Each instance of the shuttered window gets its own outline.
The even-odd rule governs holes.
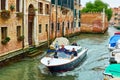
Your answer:
[[[41,33],[42,27],[41,23],[40,25],[39,23],[39,33]]]
[[[43,14],[43,3],[39,2],[38,6],[39,8],[39,13],[42,14]]]
[[[74,9],[74,15],[76,18],[76,11],[78,10]]]
[[[57,23],[57,29],[59,32],[60,28],[60,23]]]
[[[81,13],[79,9],[79,14],[78,15],[80,20],[81,16]]]
[[[51,26],[51,30],[53,33],[54,29],[54,23],[52,23]]]
[[[48,30],[48,24],[46,24],[46,33]]]
[[[47,4],[45,4],[45,14],[49,14],[49,5]]]
[[[2,27],[1,30],[1,39],[4,40],[7,36],[7,27]]]
[[[80,21],[79,23],[78,21],[78,27],[82,26],[81,25]]]
[[[20,0],[16,0],[16,11],[19,12],[20,12]]]
[[[20,37],[21,35],[21,26],[17,26],[17,37]]]
[[[6,0],[1,0],[1,10],[5,10],[5,5],[6,7],[5,3],[6,5]]]
[[[73,22],[71,22],[71,28],[73,28]]]
[[[69,22],[67,24],[69,30],[70,27]]]

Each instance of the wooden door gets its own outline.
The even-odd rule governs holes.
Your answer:
[[[64,21],[62,24],[62,36],[64,36]]]
[[[28,41],[29,45],[32,45],[32,36],[33,30],[32,32],[33,29],[32,28],[33,22],[29,22],[28,25],[29,25],[28,28]]]
[[[33,30],[34,32],[33,28],[34,23],[33,25],[34,22],[34,18],[35,14],[34,8],[32,4],[30,4],[28,10],[29,14],[28,12],[28,40],[29,46],[32,46],[33,44]]]

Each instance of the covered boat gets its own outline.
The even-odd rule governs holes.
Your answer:
[[[83,48],[80,46],[66,45],[68,46],[64,46],[67,51],[59,51],[58,49],[57,53],[57,57],[55,57],[56,53],[56,52],[49,53],[44,57],[40,60],[42,64],[43,64],[48,68],[50,72],[62,72],[74,69],[78,64],[79,66],[79,63],[81,63],[83,59],[84,59],[87,54],[88,49],[84,48]],[[74,47],[75,51],[77,51],[77,55],[75,56],[69,53],[71,52]]]
[[[111,50],[113,50],[117,48],[120,48],[120,34],[119,33],[115,33],[114,36],[111,37],[109,43],[109,47],[107,47]]]
[[[103,77],[108,78],[105,80],[110,80],[112,78],[120,78],[120,64],[110,64],[109,66],[105,68],[105,70],[103,74],[106,75]]]
[[[70,44],[69,40],[65,37],[59,37],[55,39],[50,46],[51,49],[56,49],[54,48],[59,47],[64,44],[65,45],[69,45]]]

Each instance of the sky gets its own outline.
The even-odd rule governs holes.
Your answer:
[[[119,7],[120,5],[120,0],[102,0],[103,2],[108,4],[109,6],[113,8],[114,7]],[[91,2],[89,1],[93,2],[96,0],[81,0],[81,5],[84,7],[86,3],[87,2]]]

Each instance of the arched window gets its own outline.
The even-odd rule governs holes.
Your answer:
[[[29,13],[31,14],[35,14],[34,8],[32,4],[30,4],[29,7]]]
[[[45,14],[49,14],[49,5],[47,4],[45,4]]]
[[[43,14],[43,3],[39,2],[38,5],[39,9],[39,13],[42,14]]]

